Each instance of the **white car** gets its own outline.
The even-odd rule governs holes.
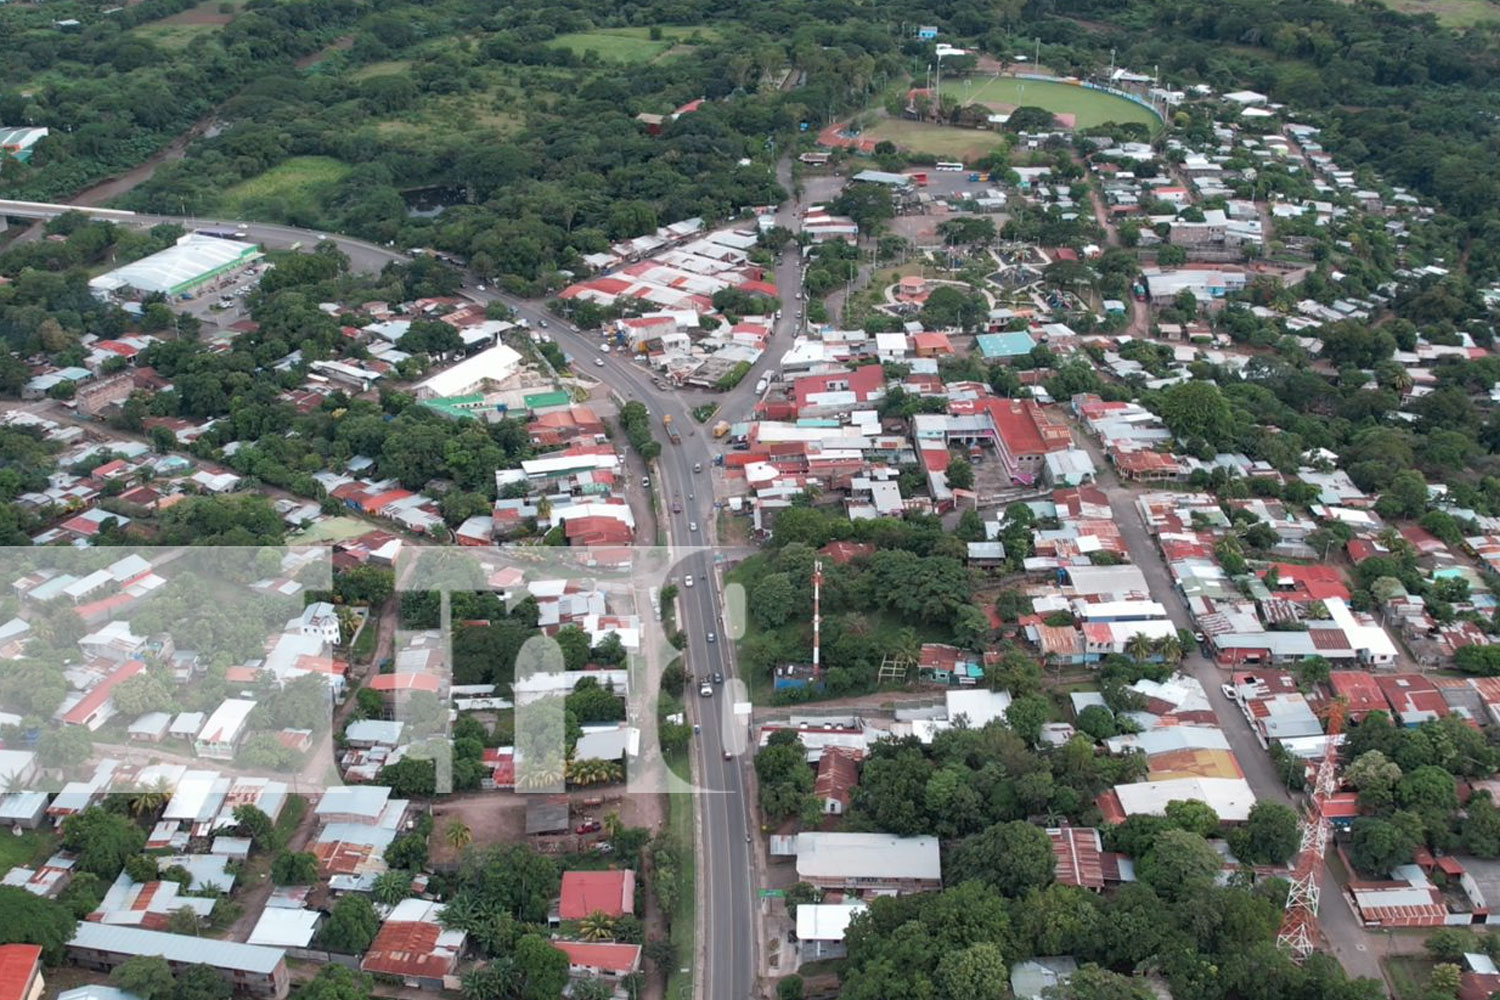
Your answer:
[[[694,580],[692,575],[686,575],[684,579],[684,586],[688,588],[692,588],[694,584]]]
[[[1238,699],[1236,689],[1231,685],[1226,683],[1221,685],[1221,690],[1225,696],[1227,698],[1232,701],[1237,701]]]
[[[478,291],[483,292],[487,292],[487,287],[483,284],[479,284],[477,287]]]
[[[594,365],[601,368],[605,367],[605,361],[601,358],[594,358]]]
[[[696,532],[699,530],[698,523],[694,521],[695,522],[690,522],[689,527],[690,532]]]

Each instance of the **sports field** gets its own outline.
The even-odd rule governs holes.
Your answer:
[[[963,103],[977,103],[1006,107],[1035,106],[1059,114],[1074,115],[1076,128],[1084,129],[1110,122],[1139,122],[1155,128],[1161,121],[1146,108],[1124,98],[1076,85],[1051,81],[1029,80],[1002,76],[966,80],[961,83],[945,86],[944,95],[951,94]]]
[[[887,140],[904,150],[916,153],[923,153],[940,158],[972,162],[986,156],[1002,144],[1002,138],[992,131],[969,128],[961,128],[903,119],[883,118],[865,130],[861,136],[879,141]]]

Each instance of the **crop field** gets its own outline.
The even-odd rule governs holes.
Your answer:
[[[223,204],[227,208],[241,213],[256,204],[274,199],[282,201],[293,211],[303,208],[315,210],[320,199],[350,171],[348,166],[331,157],[305,156],[294,157],[259,175],[233,186],[224,193]]]
[[[1075,127],[1082,129],[1110,122],[1139,122],[1155,128],[1160,122],[1149,110],[1128,100],[1106,93],[1066,83],[1021,79],[1000,76],[987,79],[970,79],[945,88],[945,94],[950,93],[964,103],[977,103],[1001,107],[1035,106],[1059,114],[1072,114],[1075,118]]]
[[[663,28],[659,39],[652,39],[650,27],[623,27],[619,28],[603,28],[585,32],[578,32],[561,35],[551,40],[548,45],[555,48],[566,48],[581,56],[588,50],[596,52],[601,60],[620,63],[642,63],[651,61],[695,34],[707,38],[713,33],[707,28]]]

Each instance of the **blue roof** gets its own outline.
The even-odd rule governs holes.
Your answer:
[[[1028,333],[1023,331],[982,334],[975,339],[984,358],[1008,358],[1028,354],[1037,344]]]

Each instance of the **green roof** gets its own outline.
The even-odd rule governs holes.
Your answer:
[[[445,416],[457,419],[472,418],[476,411],[484,408],[485,396],[481,393],[448,397],[441,397],[423,400],[422,404]]]
[[[528,395],[523,397],[523,403],[529,409],[536,409],[569,405],[572,401],[570,394],[563,390],[552,391]]]

